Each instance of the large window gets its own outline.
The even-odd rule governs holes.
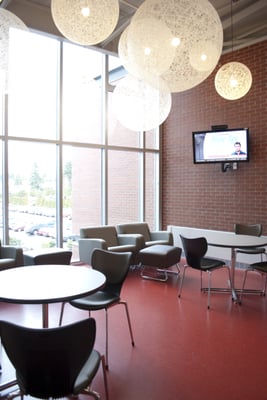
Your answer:
[[[1,98],[1,137],[3,146],[1,168],[2,185],[1,198],[1,229],[3,242],[19,245],[25,249],[44,247],[64,246],[73,250],[73,260],[79,259],[77,241],[81,227],[105,224],[113,224],[146,220],[153,229],[160,226],[159,181],[159,131],[143,132],[132,132],[120,125],[112,111],[112,92],[115,82],[125,74],[118,58],[92,49],[72,44],[64,40],[45,36],[34,32],[20,32],[12,36],[9,72],[9,93]]]
[[[101,85],[102,65],[103,55],[98,52],[68,43],[63,43],[63,89],[62,108],[63,112],[62,125],[63,139],[70,141],[92,143],[102,143],[102,126],[101,122],[102,110]]]
[[[58,111],[59,75],[59,42],[45,36],[33,34],[24,31],[14,30],[10,46],[9,81],[8,100],[8,134],[12,136],[43,139],[56,139]]]

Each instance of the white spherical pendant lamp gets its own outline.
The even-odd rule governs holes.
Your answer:
[[[129,66],[133,75],[143,77],[147,74],[160,75],[168,70],[174,58],[175,52],[175,48],[172,44],[172,35],[171,31],[165,23],[157,18],[149,17],[137,19],[131,23],[127,34]]]
[[[1,87],[3,92],[8,92],[8,71],[9,55],[10,33],[10,29],[15,28],[15,29],[28,30],[28,29],[24,22],[20,19],[14,14],[7,10],[0,7],[0,67],[1,83]]]
[[[236,100],[241,98],[247,94],[250,89],[252,85],[252,75],[248,67],[242,63],[238,62],[229,62],[221,67],[216,74],[215,79],[215,86],[216,90],[220,96],[228,100]]]
[[[130,68],[129,58],[128,53],[128,37],[129,25],[122,33],[119,40],[118,47],[118,54],[123,66],[124,66],[125,69],[130,72],[129,68]]]
[[[129,42],[128,38],[130,27],[129,25],[122,33],[119,40],[118,47],[118,53],[121,60],[123,67],[128,71],[130,75],[135,76],[141,80],[145,81],[150,85],[159,90],[165,92],[169,92],[168,86],[162,79],[159,71],[166,68],[169,64],[168,60],[167,63],[164,58],[160,56],[161,60],[157,65],[158,54],[159,50],[151,56],[150,60],[146,60],[140,55],[135,59],[134,55],[134,51],[129,51]],[[156,46],[156,43],[153,45]],[[150,53],[148,56],[150,57]]]
[[[223,42],[223,31],[221,22],[217,12],[208,0],[146,0],[139,8],[133,18],[131,24],[135,23],[139,20],[146,18],[151,18],[158,19],[168,27],[172,34],[172,45],[175,50],[175,54],[171,64],[167,70],[162,72],[160,76],[165,82],[171,92],[178,92],[190,89],[202,82],[212,73],[217,64],[221,54]],[[157,32],[158,40],[160,40],[160,34]],[[127,44],[129,49],[130,43]],[[137,30],[135,35],[138,35]]]
[[[114,90],[112,100],[112,105],[115,116],[122,125],[127,128],[134,131],[147,131],[155,128],[165,121],[171,109],[171,96],[170,92],[162,92],[154,88],[145,82],[137,78],[130,75],[127,75],[126,77],[119,81]]]
[[[59,30],[66,38],[75,43],[83,45],[93,45],[99,43],[107,38],[114,30],[118,21],[119,15],[119,0],[103,0],[99,1],[93,0],[51,0],[51,10],[53,19],[55,24]]]

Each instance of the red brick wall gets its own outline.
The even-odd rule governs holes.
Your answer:
[[[235,52],[234,57],[230,54],[222,56],[221,62],[236,61],[242,62],[250,68],[253,78],[252,86],[248,94],[239,100],[227,101],[218,95],[214,87],[214,78],[220,64],[211,76],[201,84],[191,90],[181,93],[176,93],[171,96],[173,100],[171,113],[164,124],[162,141],[163,147],[162,169],[163,185],[163,228],[170,224],[184,226],[232,231],[234,222],[247,223],[254,223],[259,222],[263,224],[264,234],[267,234],[267,41],[254,45]],[[229,128],[249,127],[250,131],[250,163],[238,163],[238,169],[234,171],[221,172],[221,164],[194,165],[192,150],[192,130],[209,130],[212,125],[221,125],[226,123]]]

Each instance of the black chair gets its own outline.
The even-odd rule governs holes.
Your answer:
[[[230,268],[221,260],[216,259],[212,258],[204,257],[207,251],[208,246],[207,241],[204,237],[194,238],[186,238],[180,235],[186,259],[186,264],[184,267],[178,297],[181,297],[182,288],[186,270],[189,267],[200,271],[201,277],[201,290],[208,292],[208,301],[207,306],[209,310],[210,306],[210,291],[224,291],[228,289],[220,288],[211,288],[211,273],[215,270],[225,268],[228,270],[230,286],[232,288],[231,281]],[[202,281],[202,272],[207,272],[209,276],[208,288],[203,288]]]
[[[260,224],[235,224],[234,226],[234,230],[236,234],[250,235],[253,236],[261,236],[262,232],[262,225]],[[236,250],[236,254],[240,253],[252,255],[257,255],[257,254],[261,255],[261,261],[263,261],[263,255],[264,253],[267,257],[266,250],[264,247],[251,247],[253,248],[237,249]]]
[[[27,395],[39,398],[58,398],[83,393],[92,396],[96,399],[100,398],[99,394],[91,389],[90,385],[99,368],[102,359],[106,397],[108,400],[108,392],[104,356],[101,356],[93,347],[95,342],[96,328],[95,319],[89,318],[63,327],[43,329],[35,329],[21,326],[5,321],[0,321],[0,331],[2,343],[7,355],[14,367],[16,372],[16,377],[21,397]]]
[[[127,302],[122,300],[120,296],[121,290],[129,269],[132,252],[125,252],[119,253],[101,249],[95,249],[92,254],[92,267],[101,272],[106,276],[106,283],[104,288],[91,295],[81,298],[73,300],[69,304],[80,309],[88,310],[89,312],[104,309],[106,313],[106,368],[108,368],[108,308],[109,308],[118,304],[124,304],[132,343],[134,347],[134,342],[130,319]],[[59,325],[62,324],[63,315],[65,303],[63,303],[61,309]]]
[[[243,295],[245,291],[245,285],[247,277],[248,272],[255,272],[260,273],[263,279],[263,286],[262,290],[250,289],[252,290],[247,290],[248,293],[258,293],[262,295],[263,296],[265,296],[266,292],[267,282],[267,261],[263,261],[261,262],[250,264],[250,266],[245,270],[240,298],[241,301]]]

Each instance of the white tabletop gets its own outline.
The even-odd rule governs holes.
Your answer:
[[[83,266],[59,265],[34,265],[7,269],[0,272],[0,301],[15,303],[38,304],[67,301],[93,293],[105,285],[105,278],[104,274],[89,267]]]
[[[242,248],[257,247],[266,246],[267,244],[267,238],[263,236],[258,237],[256,236],[236,234],[231,232],[227,233],[229,234],[223,236],[214,234],[211,237],[207,238],[208,244],[212,246],[231,248]]]

